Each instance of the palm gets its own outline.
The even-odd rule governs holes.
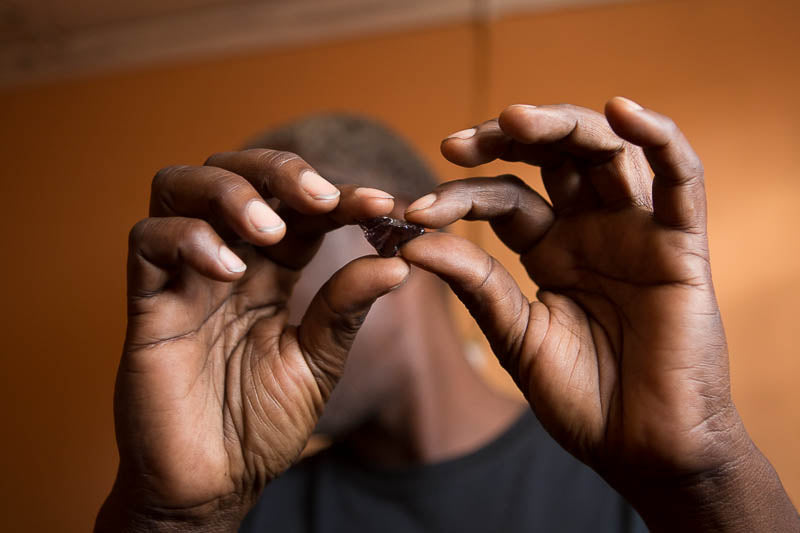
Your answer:
[[[287,303],[301,268],[313,257],[326,231],[362,219],[386,214],[394,207],[391,197],[380,191],[349,186],[333,187],[294,154],[263,149],[216,154],[202,167],[171,167],[160,171],[153,183],[150,217],[139,222],[131,231],[128,264],[128,330],[115,393],[115,416],[121,463],[114,491],[124,493],[107,501],[129,501],[125,512],[157,512],[169,519],[225,511],[229,522],[236,523],[269,481],[286,469],[302,450],[333,387],[341,373],[350,346],[374,299],[400,285],[410,271],[402,260],[364,257],[345,265],[326,282],[309,305],[298,327],[287,325]],[[264,197],[275,198],[278,212],[266,204]]]
[[[542,298],[553,318],[529,367],[524,387],[551,432],[575,454],[589,461],[601,447],[629,460],[648,446],[648,456],[653,457],[652,440],[666,445],[656,453],[667,462],[699,451],[672,447],[676,432],[688,433],[703,421],[705,410],[691,403],[696,394],[676,385],[699,378],[691,363],[692,350],[702,341],[697,332],[715,331],[722,338],[722,330],[712,292],[707,258],[697,251],[697,237],[661,228],[646,209],[630,208],[613,212],[599,211],[558,218],[538,245],[522,259],[540,289],[553,294]],[[683,414],[674,420],[654,419],[653,413],[679,412]],[[724,346],[719,346],[719,358],[714,364],[724,365]],[[543,335],[535,323],[528,331],[531,336]]]
[[[129,352],[119,373],[119,393],[128,399],[118,407],[133,419],[121,426],[131,428],[139,434],[138,440],[122,439],[146,447],[136,452],[149,466],[158,485],[152,488],[171,506],[189,508],[231,494],[242,479],[252,480],[255,495],[267,480],[282,472],[300,453],[316,421],[323,397],[297,341],[296,329],[287,327],[286,303],[295,274],[251,253],[249,272],[236,284],[186,278],[175,284],[176,289],[159,294],[154,300],[134,300],[126,348]],[[139,402],[131,404],[130,397],[139,398]],[[187,278],[200,278],[190,272]]]

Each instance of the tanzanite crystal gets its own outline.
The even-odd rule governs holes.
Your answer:
[[[423,227],[403,220],[395,219],[390,217],[382,216],[360,221],[359,224],[363,230],[366,238],[371,245],[377,250],[379,255],[383,257],[393,257],[397,255],[400,246],[421,235],[426,232]]]

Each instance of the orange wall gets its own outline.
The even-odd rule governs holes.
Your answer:
[[[800,298],[800,150],[800,36],[795,25],[800,18],[800,3],[795,0],[768,1],[688,0],[625,5],[501,21],[493,26],[490,108],[495,113],[511,102],[553,103],[568,102],[600,109],[605,98],[621,93],[674,118],[702,157],[706,171],[710,214],[709,225],[712,268],[730,348],[734,399],[754,440],[774,464],[796,504],[800,505],[800,386],[800,353],[797,321]],[[518,280],[525,274],[510,255],[504,255],[504,264],[515,265]],[[523,174],[533,186],[540,187],[536,171]],[[494,165],[492,171],[499,174],[510,165]]]
[[[437,156],[441,136],[480,120],[479,110],[495,113],[505,104],[570,102],[600,108],[607,98],[620,92],[673,116],[681,124],[707,164],[711,210],[710,231],[715,277],[731,346],[735,398],[753,436],[774,463],[795,501],[800,500],[800,465],[793,443],[800,441],[800,393],[791,379],[800,376],[800,360],[793,342],[794,302],[800,299],[800,242],[792,232],[800,220],[794,201],[799,198],[800,120],[800,38],[792,25],[800,13],[795,1],[747,2],[696,0],[652,2],[501,19],[477,37],[467,24],[115,74],[0,92],[4,108],[0,120],[0,185],[5,203],[1,216],[5,305],[0,323],[3,342],[0,397],[6,429],[2,443],[2,516],[8,531],[86,531],[112,479],[115,466],[111,404],[113,381],[124,329],[124,260],[128,227],[145,215],[150,178],[159,167],[176,163],[200,163],[209,153],[234,148],[251,133],[302,114],[325,109],[355,109],[383,119],[411,138],[445,178],[464,175]],[[517,263],[484,231],[473,225],[468,231],[515,268]],[[535,171],[515,169],[536,185]],[[493,366],[488,377],[508,386]]]

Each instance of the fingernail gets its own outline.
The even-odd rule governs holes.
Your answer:
[[[392,200],[395,198],[393,196],[385,192],[375,188],[359,187],[354,191],[354,195],[361,198],[366,198],[385,199]]]
[[[425,209],[431,206],[436,200],[436,194],[430,193],[420,198],[415,201],[406,209],[406,213]]]
[[[474,136],[477,132],[477,128],[470,128],[463,130],[459,131],[448,136],[447,139],[451,139],[455,138],[460,139],[468,139]]]
[[[635,111],[640,111],[644,109],[642,106],[635,102],[627,98],[621,96],[617,96],[616,98],[621,101],[628,107],[632,110]]]
[[[226,268],[228,270],[233,273],[238,273],[242,272],[246,269],[246,265],[234,252],[224,245],[219,248],[219,256],[220,260]]]
[[[280,230],[284,225],[284,223],[277,214],[273,211],[264,203],[254,199],[247,207],[247,215],[252,225],[260,232],[274,232]]]
[[[304,170],[300,177],[300,184],[306,192],[316,200],[330,200],[338,197],[341,194],[337,188],[314,171],[308,170]]]
[[[538,107],[534,105],[522,104],[512,104],[512,105],[508,107],[517,107],[525,109],[535,109]]]

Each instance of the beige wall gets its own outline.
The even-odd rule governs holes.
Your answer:
[[[800,441],[800,392],[793,385],[800,372],[795,342],[794,302],[800,299],[800,242],[793,232],[798,225],[800,120],[800,38],[792,25],[800,13],[796,1],[747,2],[698,0],[651,2],[498,20],[477,34],[469,24],[458,25],[125,73],[1,92],[0,141],[3,258],[2,363],[0,394],[5,429],[2,444],[2,513],[7,531],[85,531],[111,482],[115,465],[111,403],[113,379],[124,331],[124,260],[128,227],[145,215],[150,177],[161,165],[201,162],[209,153],[234,148],[253,132],[302,114],[325,109],[351,109],[378,116],[411,138],[445,178],[464,175],[438,157],[438,142],[446,133],[467,126],[513,102],[550,103],[567,101],[599,109],[607,97],[622,93],[673,116],[681,124],[706,162],[711,206],[710,230],[715,277],[731,346],[735,398],[755,439],[775,464],[795,501],[800,500],[800,464],[793,444]],[[462,230],[478,238],[516,269],[516,262],[476,225]],[[507,387],[496,368],[488,370],[489,378]],[[515,169],[536,185],[535,171]]]

